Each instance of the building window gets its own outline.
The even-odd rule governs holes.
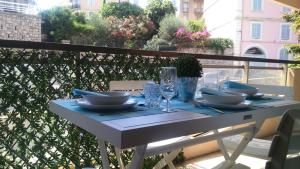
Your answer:
[[[3,25],[0,25],[0,28],[3,29]]]
[[[290,38],[290,25],[288,24],[281,24],[281,33],[280,37],[281,35],[281,40],[289,40]]]
[[[88,5],[89,7],[93,7],[95,4],[95,0],[88,0]]]
[[[291,12],[291,8],[285,7],[283,7],[282,10],[283,13],[286,14]]]
[[[252,22],[251,25],[251,38],[254,39],[258,40],[261,39],[262,29],[262,24],[258,22]]]
[[[15,26],[15,30],[17,30],[17,26]]]
[[[287,49],[285,48],[281,48],[283,49],[280,49],[279,55],[279,59],[282,60],[288,60],[289,58],[289,54]]]
[[[183,3],[183,12],[187,13],[189,9],[189,2],[185,0]]]
[[[252,11],[257,12],[262,11],[262,0],[252,0]]]

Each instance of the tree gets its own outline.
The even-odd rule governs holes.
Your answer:
[[[154,23],[157,28],[159,28],[159,24],[164,17],[169,14],[171,14],[175,15],[176,9],[172,2],[169,0],[150,0],[149,3],[146,8],[145,11],[147,15]]]
[[[171,41],[175,38],[175,34],[178,29],[180,28],[184,28],[185,26],[184,21],[176,17],[172,14],[168,14],[162,19],[159,25],[160,25],[158,35],[160,36],[158,37],[167,41]]]
[[[43,11],[39,14],[41,16],[42,20],[42,33],[47,35],[48,41],[60,42],[62,40],[70,40],[73,35],[81,31],[85,31],[90,28],[90,27],[86,25],[85,17],[83,13],[77,13],[77,15],[74,11],[69,8],[63,7],[56,7],[51,9]]]
[[[292,27],[295,32],[299,34],[298,39],[300,42],[300,10],[296,11],[292,12],[294,13],[284,15],[284,17],[283,17],[287,22],[291,22],[292,23]],[[294,55],[300,55],[300,44],[298,43],[299,44],[288,45],[287,47],[289,48],[289,52],[293,54]],[[299,56],[298,58],[300,59]]]
[[[118,3],[114,2],[109,3],[103,4],[103,6],[101,10],[102,17],[106,17],[113,16],[120,18],[126,18],[131,15],[136,16],[140,15],[144,13],[144,10],[140,7],[134,4],[132,4],[128,2],[122,2]]]
[[[106,46],[109,39],[109,24],[106,18],[101,17],[101,15],[97,14],[95,14],[90,18],[88,22],[93,28],[94,29],[92,34],[90,35],[94,40],[95,45],[98,46]]]

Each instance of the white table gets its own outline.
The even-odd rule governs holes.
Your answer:
[[[135,169],[142,168],[144,157],[150,155],[157,153],[155,149],[146,150],[149,143],[175,137],[184,136],[200,132],[213,131],[214,133],[203,137],[195,138],[183,141],[179,144],[177,143],[169,144],[162,149],[168,151],[199,143],[217,139],[226,161],[219,165],[218,168],[229,168],[233,166],[234,162],[254,136],[266,119],[269,118],[282,115],[288,109],[300,108],[300,102],[289,100],[281,100],[263,104],[255,110],[244,111],[240,113],[225,114],[221,114],[217,116],[210,116],[197,113],[181,111],[172,113],[167,113],[133,117],[109,120],[99,121],[99,117],[104,118],[105,116],[100,116],[96,113],[84,113],[64,107],[61,103],[74,102],[74,100],[54,100],[50,102],[50,111],[58,115],[76,125],[84,129],[97,137],[99,141],[102,159],[104,168],[109,168],[107,156],[104,141],[109,142],[120,149],[135,148],[135,154],[129,166],[130,169]],[[228,136],[239,134],[240,133],[246,133],[242,141],[235,152],[229,155],[223,143],[221,138]],[[246,127],[228,131],[221,132],[218,129],[246,123],[253,123]]]

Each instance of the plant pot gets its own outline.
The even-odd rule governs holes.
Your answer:
[[[300,101],[300,68],[290,68],[288,74],[287,85],[289,86],[293,86],[294,90],[294,99],[298,101]]]
[[[198,77],[179,77],[177,80],[177,85],[178,99],[181,101],[186,102],[190,100],[193,100],[195,95],[198,79]]]

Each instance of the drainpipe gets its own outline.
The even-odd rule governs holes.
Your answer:
[[[240,34],[241,32],[240,46],[240,54],[238,55],[242,56],[242,47],[243,33],[243,28],[244,14],[244,0],[242,0],[242,8],[241,23],[241,30]]]

